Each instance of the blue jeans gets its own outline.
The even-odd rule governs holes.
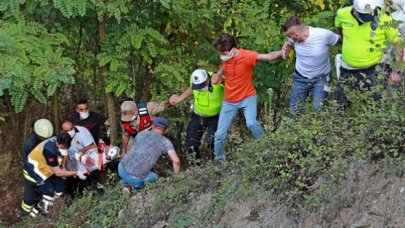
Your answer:
[[[252,133],[254,138],[257,139],[261,137],[264,133],[262,128],[256,118],[257,116],[257,96],[250,96],[239,102],[233,103],[223,101],[222,104],[218,122],[218,126],[217,130],[215,134],[215,140],[214,148],[215,160],[221,162],[225,160],[225,156],[223,152],[224,146],[224,142],[227,136],[228,131],[238,110],[242,109],[244,114],[247,126]]]
[[[300,75],[296,72],[292,73],[293,79],[291,91],[290,107],[290,111],[302,112],[302,107],[308,97],[311,91],[312,97],[312,104],[313,108],[317,110],[321,110],[322,103],[326,98],[328,94],[324,89],[325,86],[328,86],[327,78],[331,73],[326,74],[317,76],[311,79],[309,79]]]
[[[118,168],[118,172],[122,179],[121,182],[121,186],[124,187],[129,185],[130,186],[134,189],[138,190],[142,188],[147,184],[150,183],[155,182],[158,180],[158,176],[157,174],[153,172],[149,172],[146,178],[144,179],[136,178],[125,171],[122,166],[121,163],[119,163]]]

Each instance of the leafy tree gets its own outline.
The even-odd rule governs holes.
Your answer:
[[[74,83],[73,75],[75,72],[72,59],[63,55],[63,51],[62,44],[68,41],[63,34],[57,33],[48,33],[44,26],[34,22],[29,23],[22,21],[15,23],[0,21],[0,97],[6,92],[10,94],[12,103],[15,108],[16,112],[20,112],[23,108],[30,94],[36,98],[40,103],[47,103],[47,97],[51,97],[62,84],[70,84]]]

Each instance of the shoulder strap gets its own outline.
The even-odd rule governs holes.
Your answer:
[[[139,114],[140,117],[148,115],[149,117],[149,114],[147,108],[147,102],[140,102],[142,103],[137,103],[138,110]]]

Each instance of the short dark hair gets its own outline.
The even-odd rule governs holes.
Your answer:
[[[76,100],[76,106],[82,104],[87,104],[88,102],[86,98],[80,98]]]
[[[69,122],[73,124],[74,125],[72,120],[68,119],[63,120],[60,124],[60,129],[62,129],[62,127],[64,124]]]
[[[71,143],[71,138],[69,134],[64,132],[63,133],[59,133],[56,135],[57,143],[64,146],[67,150],[70,147]]]
[[[305,24],[300,20],[300,18],[296,16],[293,16],[288,19],[287,20],[282,27],[283,31],[285,32],[289,29],[294,26],[298,26],[303,25]]]
[[[234,37],[228,34],[221,34],[216,38],[212,44],[214,48],[218,51],[229,51],[233,48],[236,47],[236,42]]]

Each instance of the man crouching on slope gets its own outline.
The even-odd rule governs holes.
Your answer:
[[[152,130],[150,131],[143,131],[139,133],[131,143],[136,146],[129,145],[129,149],[127,154],[118,165],[118,172],[122,179],[121,184],[124,193],[128,195],[133,188],[138,190],[144,187],[148,183],[157,181],[158,175],[151,170],[161,155],[168,154],[173,164],[173,169],[176,174],[180,171],[180,161],[174,149],[173,145],[169,139],[163,136],[166,132],[170,124],[168,120],[162,117],[158,117],[153,121]]]

